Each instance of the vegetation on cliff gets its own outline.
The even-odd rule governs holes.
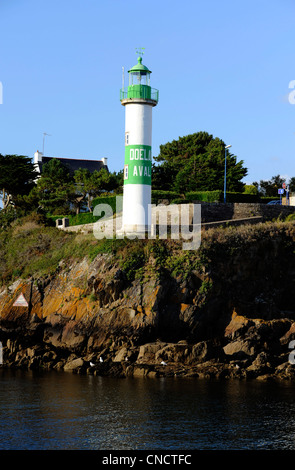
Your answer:
[[[96,240],[92,234],[87,235],[64,232],[49,226],[38,216],[20,221],[1,233],[0,242],[0,268],[2,285],[0,289],[0,339],[4,346],[4,355],[11,366],[36,368],[40,367],[85,370],[89,367],[89,361],[97,365],[101,354],[104,358],[104,365],[90,369],[101,374],[118,374],[122,376],[138,373],[184,375],[211,375],[249,377],[269,373],[293,373],[288,364],[288,342],[295,339],[294,278],[295,256],[294,252],[295,230],[294,222],[271,222],[262,224],[212,229],[203,232],[199,250],[183,251],[181,240]],[[21,292],[30,305],[22,310],[12,305]],[[165,373],[161,367],[162,359],[169,364]]]
[[[182,250],[182,240],[144,239],[146,240],[109,239],[97,240],[92,233],[86,234],[67,232],[53,227],[47,219],[39,215],[31,215],[15,221],[8,229],[0,231],[0,286],[10,283],[19,278],[35,277],[52,274],[58,270],[60,263],[75,260],[80,260],[85,257],[91,261],[100,253],[110,253],[127,276],[128,281],[143,278],[144,273],[152,270],[159,278],[164,272],[168,272],[174,277],[181,276],[184,280],[193,271],[207,269],[213,263],[220,262],[229,263],[235,255],[250,249],[252,245],[264,244],[265,256],[271,256],[272,251],[271,246],[276,243],[284,244],[293,255],[293,245],[295,237],[295,228],[291,218],[290,222],[276,222],[245,226],[210,229],[202,232],[202,242],[199,250]]]

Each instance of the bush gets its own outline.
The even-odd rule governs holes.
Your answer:
[[[92,213],[88,212],[89,213],[81,213],[74,215],[58,215],[60,216],[52,215],[48,215],[48,218],[55,223],[57,219],[66,218],[70,219],[69,220],[69,225],[71,226],[87,224],[96,222],[99,218],[100,217],[94,217]]]
[[[94,199],[93,199],[92,203],[93,209],[94,211],[95,206],[99,205],[100,204],[107,204],[112,208],[113,214],[115,214],[117,209],[116,204],[116,197],[118,196],[122,196],[122,194],[117,194],[119,195],[105,196],[98,197]]]
[[[0,229],[6,229],[16,220],[17,216],[17,214],[14,208],[10,207],[6,208],[8,209],[0,210]]]
[[[195,201],[212,202],[221,202],[223,197],[223,192],[219,190],[215,190],[217,191],[207,191],[187,192],[185,196],[187,200],[191,202]]]
[[[70,226],[77,225],[87,224],[96,222],[99,218],[100,217],[94,217],[92,213],[88,212],[89,213],[80,213],[76,215],[72,215],[68,217]]]
[[[121,267],[123,271],[124,271],[128,281],[133,281],[137,276],[141,274],[142,268],[144,267],[146,260],[146,256],[142,245],[143,244],[139,243],[132,246],[133,247],[129,247],[128,254],[121,262]]]
[[[259,195],[258,194],[258,190],[256,186],[252,185],[245,185],[244,188],[244,193],[249,194]]]
[[[214,191],[204,191],[190,192],[185,194],[186,198],[191,202],[195,201],[210,202],[223,202],[224,192],[220,190]],[[259,202],[259,196],[256,194],[245,193],[231,192],[226,192],[226,203],[250,203]]]
[[[162,200],[168,200],[170,204],[172,200],[177,199],[181,199],[181,195],[179,193],[172,191],[152,190],[151,194],[152,198],[152,202],[153,204],[157,204]]]
[[[170,204],[186,204],[190,202],[188,199],[178,198],[176,199],[174,199],[170,201]]]

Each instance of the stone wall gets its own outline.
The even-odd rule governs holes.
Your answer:
[[[280,217],[284,218],[290,214],[295,213],[295,206],[272,205],[257,203],[212,203],[195,201],[195,204],[201,205],[201,224],[208,224],[207,227],[203,225],[204,228],[210,228],[210,224],[222,225],[217,222],[223,222],[232,221],[232,224],[237,225],[245,223],[255,223],[275,220]],[[156,224],[159,224],[159,216],[161,213],[163,225],[167,219],[167,226],[171,225],[171,220],[177,220],[177,216],[181,214],[180,209],[181,205],[173,205],[173,210],[169,204],[161,204],[153,209],[157,214],[154,220]],[[83,225],[69,226],[62,224],[57,224],[58,228],[69,231],[88,233],[92,232],[94,227],[93,223]],[[189,217],[188,219],[190,224],[192,223],[194,202],[189,204]],[[116,215],[116,226],[120,228],[122,223],[121,218],[121,213]]]
[[[279,217],[284,218],[290,214],[295,213],[295,206],[274,205],[270,205],[259,203],[212,203],[196,201],[185,205],[189,208],[189,216],[190,224],[192,223],[193,211],[193,205],[201,205],[201,224],[212,224],[220,222],[226,222],[230,221],[235,222],[235,224],[251,222],[251,219],[255,223],[275,220],[279,218]],[[175,221],[177,218],[175,214],[180,216],[181,212],[180,208],[182,205],[170,205],[163,204],[154,208],[155,212],[162,215],[162,223],[164,223],[165,217],[167,215],[168,226],[174,218]],[[155,219],[156,223],[160,223],[158,215]]]
[[[295,206],[272,205],[257,203],[211,203],[199,202],[195,202],[201,205],[202,223],[209,222],[237,219],[244,219],[250,217],[262,217],[263,222],[264,221],[276,219],[279,217],[286,217],[287,215],[295,213]]]

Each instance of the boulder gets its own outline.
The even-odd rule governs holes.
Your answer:
[[[124,361],[127,356],[127,354],[128,352],[126,347],[124,347],[120,349],[113,360],[115,362],[120,362]]]
[[[287,332],[280,338],[280,342],[282,345],[286,345],[291,341],[295,339],[295,322],[292,322]]]
[[[46,318],[45,326],[44,331],[44,342],[54,347],[65,348],[73,351],[78,348],[82,346],[87,340],[85,336],[81,331],[79,327],[79,322],[74,320],[64,318],[60,315],[51,315]]]
[[[77,358],[72,360],[71,360],[65,364],[63,368],[65,372],[66,371],[72,371],[70,372],[76,371],[82,368],[84,364],[84,360],[81,358]]]
[[[245,358],[249,356],[254,356],[256,351],[255,352],[255,347],[253,343],[249,340],[241,339],[242,340],[237,340],[229,343],[225,346],[223,348],[224,353],[228,356],[231,356],[236,358],[239,359]]]
[[[156,363],[163,361],[167,362],[180,363],[184,363],[188,362],[191,354],[191,349],[188,345],[179,343],[170,343],[165,345],[162,349],[158,350],[155,355],[155,359]]]
[[[227,326],[225,330],[225,337],[228,337],[233,339],[238,337],[246,332],[248,328],[254,324],[253,321],[252,321],[248,319],[244,316],[239,315],[234,311],[230,322]]]
[[[207,361],[213,357],[214,353],[214,349],[211,342],[209,341],[201,341],[193,346],[192,351],[192,357],[194,361],[200,362]]]
[[[160,341],[158,342],[152,343],[148,343],[141,346],[140,345],[139,353],[137,359],[137,363],[143,363],[141,364],[147,363],[151,363],[155,362],[156,358],[156,353],[162,349],[168,344]]]
[[[260,376],[271,373],[273,370],[272,365],[271,365],[269,356],[264,351],[260,353],[259,353],[252,363],[247,369],[248,372],[253,372],[256,376]]]

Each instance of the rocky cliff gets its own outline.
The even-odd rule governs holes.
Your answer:
[[[52,369],[121,377],[134,376],[152,377],[157,376],[280,379],[293,379],[295,367],[289,360],[289,344],[295,337],[295,307],[294,302],[295,258],[294,251],[295,227],[293,222],[278,222],[241,227],[210,230],[203,234],[201,248],[197,251],[183,251],[180,242],[167,240],[118,241],[116,248],[97,253],[92,260],[86,255],[81,260],[69,255],[61,260],[53,271],[45,274],[36,273],[26,278],[11,279],[0,287],[0,340],[3,346],[4,367],[17,367],[33,369]],[[27,307],[13,306],[21,292],[29,303]]]

